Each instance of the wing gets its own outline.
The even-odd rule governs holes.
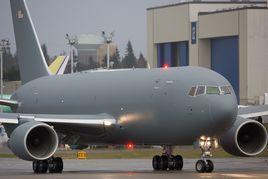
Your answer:
[[[268,116],[268,105],[262,105],[258,106],[254,106],[242,107],[238,109],[238,116],[245,118],[255,118],[263,116]]]
[[[54,127],[52,128],[57,132],[60,139],[62,143],[72,145],[77,143],[77,141],[81,138],[87,139],[87,141],[95,141],[96,139],[100,140],[115,129],[116,123],[115,118],[107,114],[85,115],[62,115],[40,114],[29,114],[7,113],[0,113],[0,123],[14,125],[20,124],[20,121],[37,121],[49,124]],[[10,135],[12,131],[8,134]]]
[[[9,113],[0,113],[0,123],[15,124],[19,124],[20,119],[21,120],[31,120],[52,124],[73,124],[82,125],[82,124],[95,126],[99,125],[104,126],[111,126],[116,124],[116,120],[111,116],[107,114],[87,115],[61,115],[41,114],[29,114]]]

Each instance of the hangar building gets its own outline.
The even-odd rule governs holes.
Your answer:
[[[183,2],[175,4],[149,8],[147,10],[147,58],[151,67],[162,67],[163,65],[176,66],[185,66],[189,65],[206,67],[218,72],[227,78],[232,85],[237,95],[240,104],[257,104],[262,103],[264,94],[268,92],[268,12],[267,1],[251,1],[247,0],[219,1],[199,1],[195,1]]]
[[[93,61],[97,62],[97,51],[99,47],[103,44],[103,38],[100,36],[95,35],[91,34],[85,34],[77,37],[76,42],[77,40],[77,44],[74,45],[77,50],[78,56],[78,60],[81,64],[85,65],[89,65],[90,64],[90,60],[95,60]]]
[[[104,41],[103,37],[97,35],[91,34],[84,34],[77,37],[76,38],[77,44],[74,45],[75,49],[76,47],[78,58],[78,62],[84,67],[81,69],[86,70],[90,69],[89,68],[90,63],[92,63],[91,60],[92,60],[99,64],[99,65],[103,65],[103,61],[105,57],[107,54],[107,44],[104,43]],[[115,44],[111,43],[110,46],[110,56],[114,55],[116,51],[117,46]]]

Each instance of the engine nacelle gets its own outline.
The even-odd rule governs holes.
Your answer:
[[[53,128],[46,124],[38,122],[32,121],[34,122],[27,122],[20,125],[12,132],[10,138],[9,142],[9,146],[13,153],[20,158],[24,160],[32,161],[37,160],[44,160],[50,158],[55,152],[58,146],[58,138],[57,134]]]
[[[229,153],[236,156],[254,156],[259,154],[266,148],[267,142],[267,131],[265,127],[260,123],[254,120],[246,119],[239,117],[238,117],[232,128],[228,130],[225,134],[220,137],[220,142],[224,150]]]

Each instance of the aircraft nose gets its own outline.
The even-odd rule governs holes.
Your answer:
[[[219,129],[223,129],[224,130],[228,129],[232,126],[236,119],[237,115],[237,111],[238,109],[236,96],[232,94],[233,95],[220,95],[218,100],[215,100],[215,101],[211,103],[211,116],[216,128],[219,127]]]

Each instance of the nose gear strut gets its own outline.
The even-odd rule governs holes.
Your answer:
[[[218,145],[216,140],[209,137],[201,137],[199,141],[199,146],[201,150],[202,153],[200,158],[201,159],[196,162],[195,168],[198,173],[211,173],[214,169],[214,165],[212,161],[208,159],[212,157],[211,148],[212,150],[212,144],[214,144],[216,148],[217,146],[215,145]]]

